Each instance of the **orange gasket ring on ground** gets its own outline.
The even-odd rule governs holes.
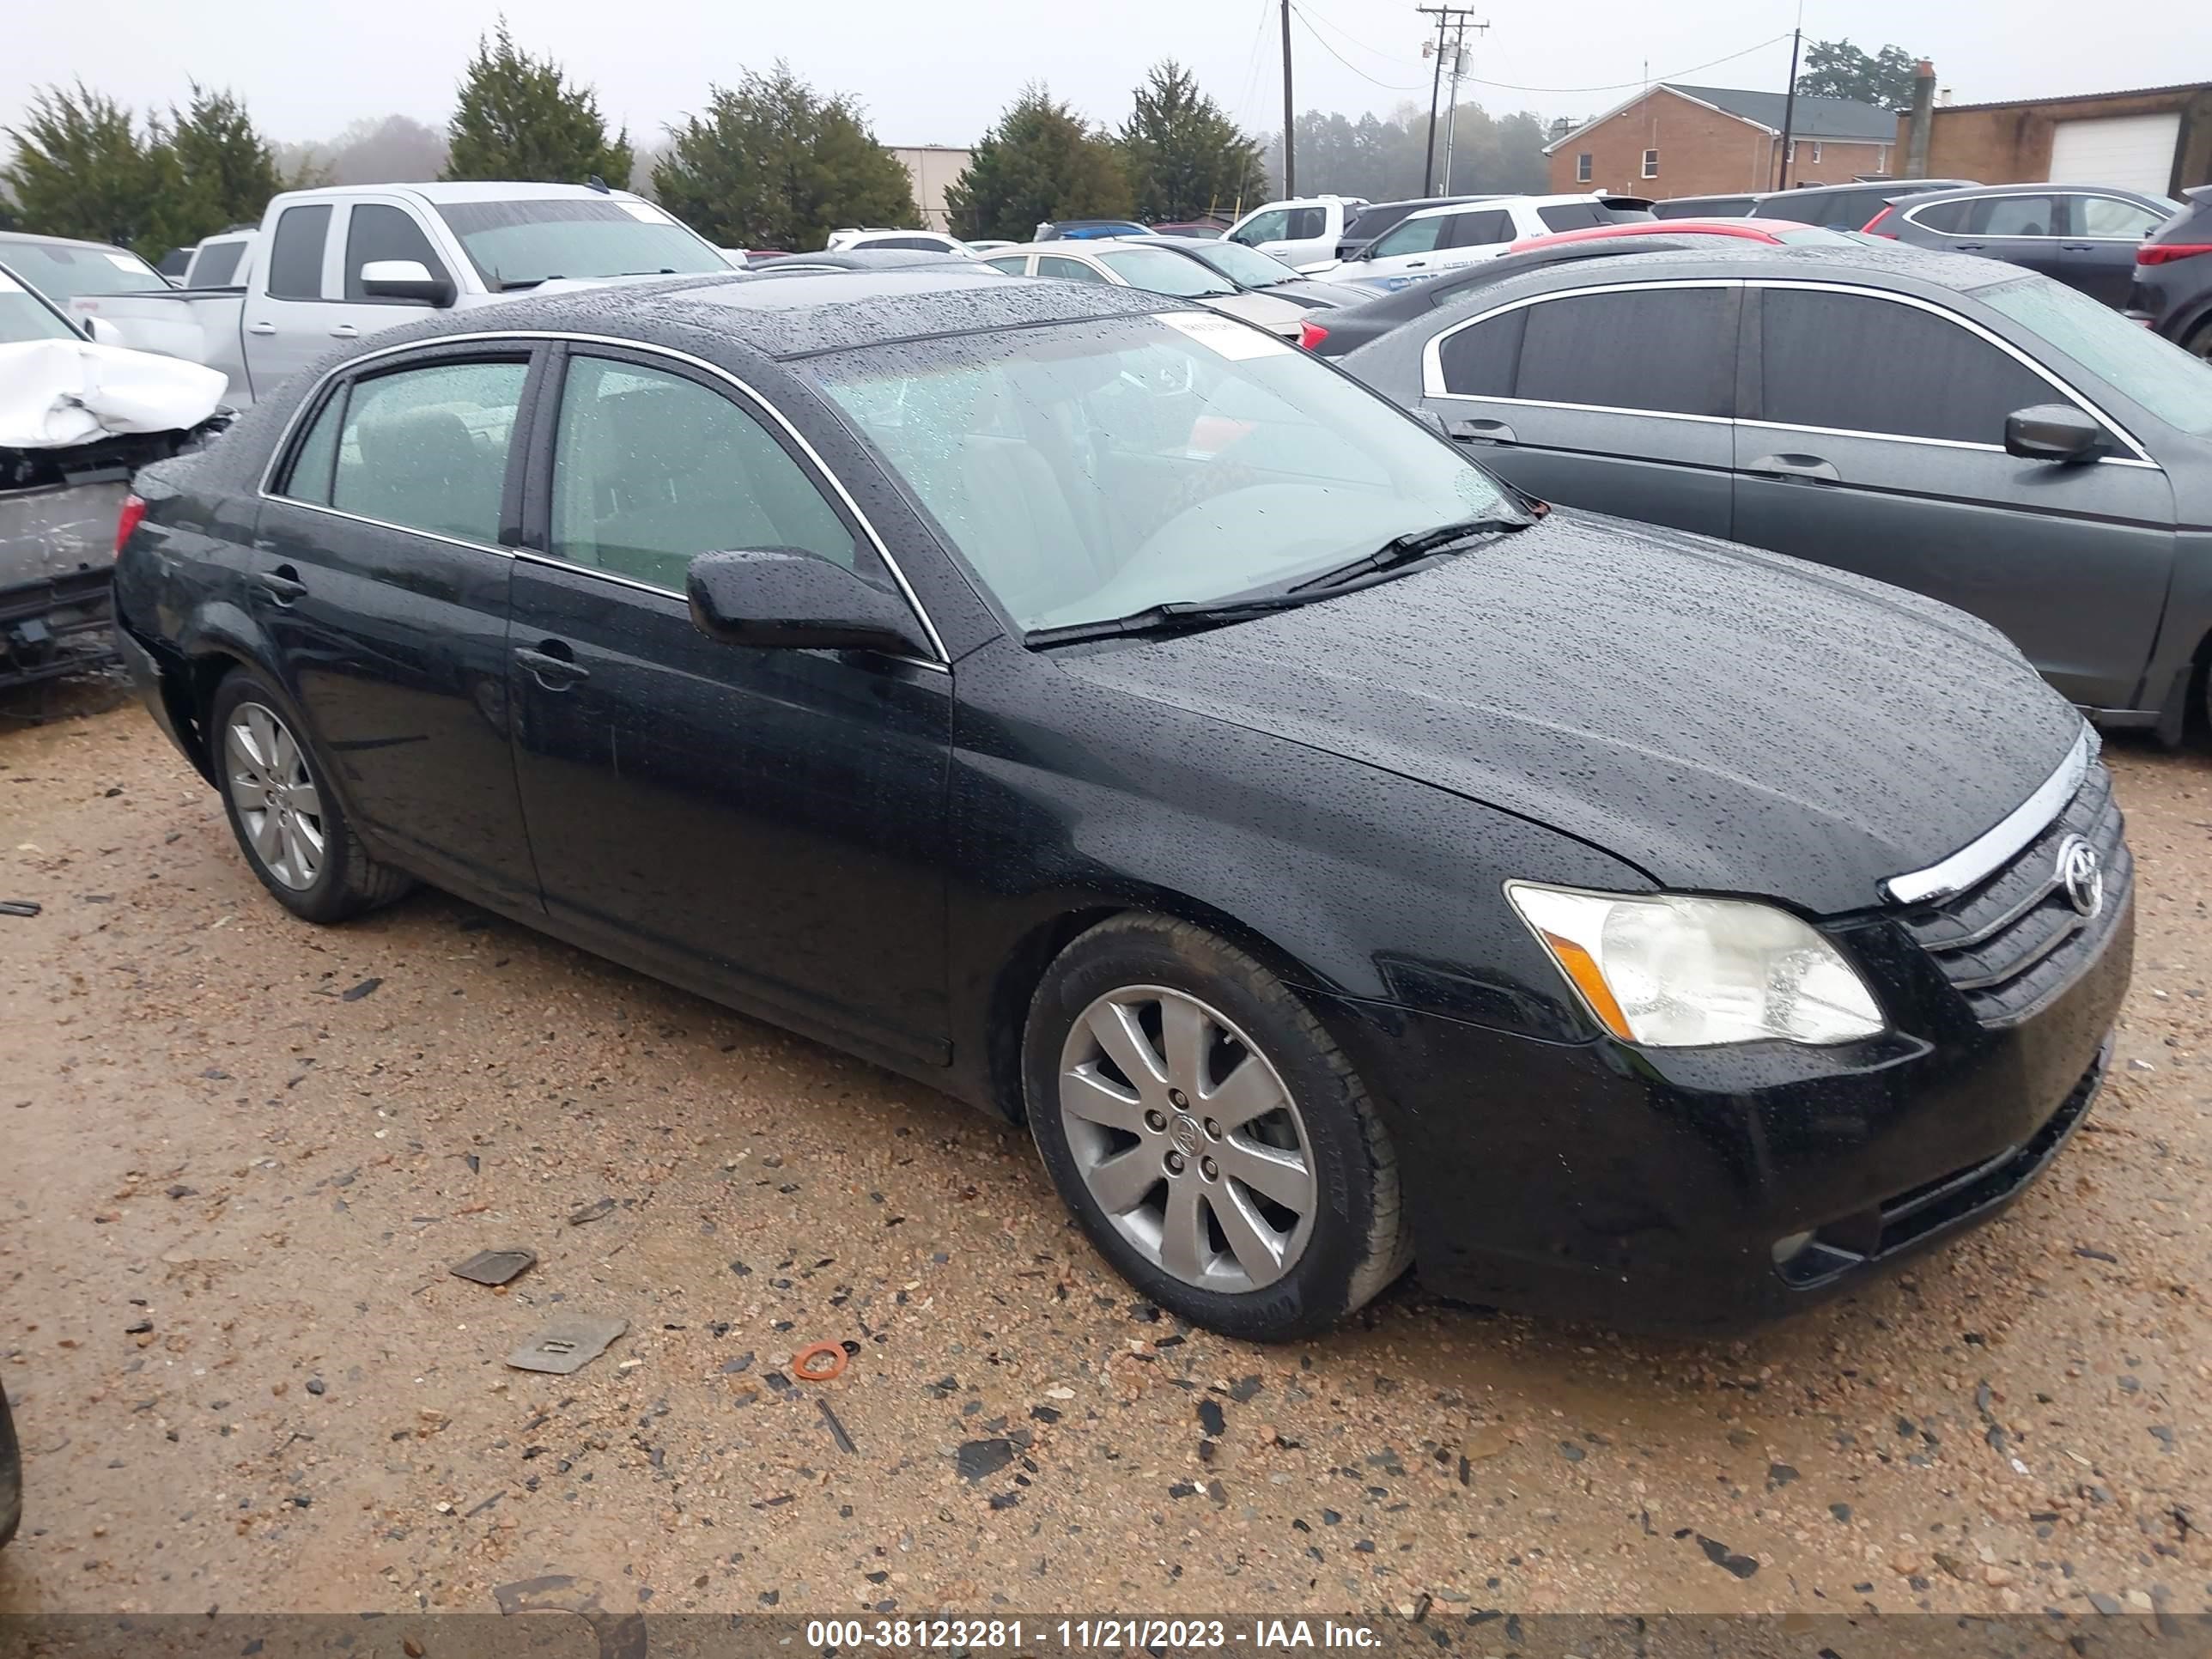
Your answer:
[[[835,1342],[817,1342],[799,1350],[791,1361],[793,1374],[802,1381],[815,1382],[831,1381],[841,1375],[847,1364],[848,1355],[841,1344]],[[827,1359],[826,1368],[818,1368],[812,1363],[819,1359]]]

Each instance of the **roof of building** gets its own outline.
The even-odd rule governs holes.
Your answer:
[[[1936,105],[1936,112],[2027,107],[2129,98],[2152,97],[2166,94],[2193,94],[2212,90],[2212,81],[2142,88],[2018,99],[1987,100],[1967,104],[1952,103]]]
[[[1543,153],[1552,154],[1583,133],[1662,91],[1670,92],[1778,136],[1785,118],[1786,96],[1783,92],[1704,87],[1676,82],[1659,82],[1638,93],[1546,145]],[[1898,117],[1894,112],[1855,100],[1800,96],[1788,116],[1794,137],[1891,144],[1897,141]]]

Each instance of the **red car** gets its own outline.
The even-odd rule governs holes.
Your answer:
[[[1845,234],[1812,225],[1774,218],[1681,218],[1635,221],[1586,228],[1520,239],[1504,251],[1510,253],[1570,243],[1638,234],[1730,238],[1768,245],[1845,243],[1850,240]]]

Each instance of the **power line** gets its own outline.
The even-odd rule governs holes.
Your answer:
[[[1382,89],[1401,92],[1419,92],[1418,85],[1403,85],[1382,82],[1344,57],[1316,28],[1303,8],[1293,5],[1289,8],[1305,28],[1310,36],[1341,65],[1361,78]]]
[[[1332,33],[1350,46],[1375,56],[1395,62],[1402,57],[1402,53],[1374,47],[1353,36],[1339,24],[1316,11],[1302,8],[1310,23],[1325,25]]]
[[[1544,94],[1575,94],[1613,91],[1652,84],[1656,82],[1671,81],[1747,56],[1790,38],[1790,32],[1784,33],[1728,55],[1659,76],[1595,86],[1567,87],[1529,86],[1489,81],[1470,76],[1464,78],[1475,84],[1498,89]]]

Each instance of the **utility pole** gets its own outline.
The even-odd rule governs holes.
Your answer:
[[[1469,26],[1480,31],[1488,28],[1488,23],[1470,24],[1463,13],[1457,21],[1455,37],[1452,51],[1452,62],[1445,130],[1444,157],[1441,188],[1444,195],[1451,192],[1452,163],[1455,135],[1457,91],[1460,82],[1466,70],[1468,61],[1464,37]]]
[[[1790,149],[1793,140],[1795,86],[1797,76],[1802,28],[1793,29],[1793,44],[1788,89],[1785,99],[1784,123],[1781,136],[1780,150],[1781,160],[1778,188],[1787,189],[1789,185]]]
[[[1437,16],[1437,36],[1422,194],[1425,196],[1433,193],[1438,95],[1448,49],[1453,63],[1453,110],[1455,114],[1456,89],[1463,51],[1464,33],[1472,13],[1471,9],[1447,5],[1416,6],[1417,14]],[[1445,179],[1449,189],[1450,128],[1447,123]],[[1446,29],[1455,25],[1458,32],[1453,46],[1448,48],[1445,43]],[[1474,25],[1479,29],[1487,29],[1487,22]]]
[[[1294,133],[1295,116],[1293,94],[1291,25],[1291,0],[1281,0],[1280,15],[1284,108],[1283,151],[1284,165],[1284,197],[1295,199]]]

